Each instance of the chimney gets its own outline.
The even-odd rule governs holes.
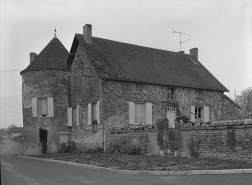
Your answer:
[[[193,61],[198,62],[198,48],[194,48],[190,49],[190,56]]]
[[[92,25],[88,24],[87,23],[84,27],[83,25],[83,36],[87,44],[91,44],[92,42]]]
[[[33,52],[31,52],[30,55],[30,63],[32,63],[37,56],[37,54]]]

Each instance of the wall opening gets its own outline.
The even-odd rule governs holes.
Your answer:
[[[47,153],[47,142],[48,130],[41,128],[39,130],[39,137],[40,143],[42,147],[42,152],[43,154]]]

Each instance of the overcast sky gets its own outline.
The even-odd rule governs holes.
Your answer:
[[[154,0],[42,0],[0,0],[0,104],[0,128],[4,128],[11,124],[15,124],[18,126],[23,126],[22,119],[22,78],[18,71],[8,72],[2,70],[24,70],[29,64],[29,53],[32,52],[39,54],[54,36],[54,29],[57,28],[57,36],[69,52],[75,33],[82,33],[82,27],[86,24],[92,24],[93,28],[93,36],[113,40],[155,48],[173,51],[179,51],[179,34],[172,34],[172,29],[193,35],[191,36],[182,35],[182,40],[192,39],[182,44],[182,50],[188,53],[190,48],[197,47],[199,50],[199,61],[231,92],[226,94],[234,98],[235,88],[238,95],[246,88],[252,86],[252,10],[252,3],[248,0]]]

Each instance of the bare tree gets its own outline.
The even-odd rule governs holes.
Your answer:
[[[248,87],[250,88],[247,88],[241,92],[241,95],[238,95],[236,99],[236,103],[240,105],[242,109],[241,112],[241,117],[247,119],[249,118],[249,113],[252,113],[252,87]]]

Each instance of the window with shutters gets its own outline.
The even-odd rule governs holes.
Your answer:
[[[88,106],[88,125],[92,125],[93,121],[96,120],[96,124],[100,124],[100,103],[99,101],[95,103],[89,103]]]
[[[141,123],[143,125],[152,125],[152,103],[140,103],[128,102],[129,108],[129,124],[139,124]]]
[[[50,117],[54,117],[54,111],[53,102],[53,98],[32,98],[32,113],[33,117],[44,118]]]
[[[45,98],[38,98],[37,101],[38,99],[37,103],[38,107],[38,117],[47,117],[48,113],[48,100]]]

